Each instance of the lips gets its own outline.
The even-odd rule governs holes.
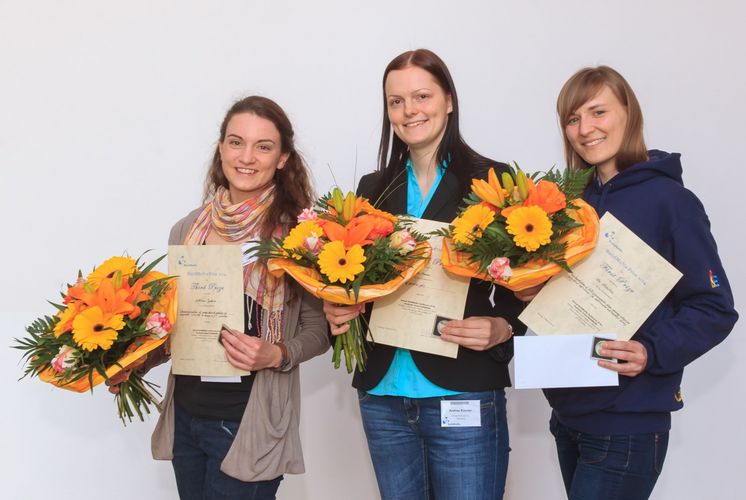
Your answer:
[[[236,169],[239,173],[248,175],[253,174],[257,172],[256,170],[247,168],[243,168],[237,167]]]
[[[598,145],[606,139],[606,137],[603,137],[599,138],[588,141],[583,142],[582,145],[585,147],[590,147]]]
[[[404,124],[404,127],[411,128],[417,127],[425,123],[428,120],[424,119],[426,120],[420,120]]]

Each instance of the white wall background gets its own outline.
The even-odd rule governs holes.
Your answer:
[[[46,303],[80,268],[87,269],[104,258],[127,250],[132,256],[152,247],[162,253],[170,225],[200,202],[202,181],[223,114],[234,99],[254,92],[274,98],[286,109],[295,125],[299,145],[312,167],[318,190],[327,190],[334,176],[343,187],[353,188],[355,165],[358,175],[373,170],[381,117],[380,79],[386,63],[401,51],[427,46],[443,57],[452,71],[461,100],[463,134],[477,150],[503,161],[517,160],[529,172],[562,163],[561,143],[553,108],[561,84],[580,66],[603,63],[617,67],[633,85],[644,108],[649,146],[682,152],[687,184],[704,202],[737,298],[744,292],[743,184],[746,180],[741,151],[746,133],[744,4],[735,0],[691,1],[444,1],[312,2],[104,0],[74,1],[0,0],[0,212],[4,214],[2,254],[3,286],[0,292],[0,331],[7,346],[36,315],[50,311]],[[15,381],[21,373],[17,351],[0,347],[1,398],[0,497],[10,499],[176,499],[170,464],[150,460],[149,437],[155,419],[121,428],[107,391],[77,395],[31,380]],[[653,499],[743,498],[746,399],[743,392],[744,330],[743,321],[724,344],[688,368],[683,384],[686,408],[674,416],[669,457]],[[327,355],[304,365],[302,428],[308,473],[285,478],[280,499],[374,499],[377,492],[348,375],[332,370]],[[552,441],[547,431],[548,407],[539,391],[508,391],[512,452],[506,499],[564,499]],[[152,377],[163,382],[167,371],[162,366]]]

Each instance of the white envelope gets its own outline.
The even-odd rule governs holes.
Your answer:
[[[617,338],[615,334],[575,334],[573,335],[561,335],[541,336],[531,335],[514,337],[514,385],[517,389],[610,386],[618,386],[618,373],[598,366],[597,360],[591,357],[594,337]]]

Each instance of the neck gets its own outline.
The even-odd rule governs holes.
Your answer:
[[[421,150],[410,149],[410,159],[415,175],[418,179],[427,176],[436,170],[437,160],[436,155],[437,151],[437,147],[432,149],[419,149]]]
[[[602,164],[596,166],[596,171],[599,178],[604,185],[606,183],[619,173],[617,169],[615,164]]]

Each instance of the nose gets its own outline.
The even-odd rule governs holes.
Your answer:
[[[579,134],[585,136],[591,133],[593,129],[593,126],[590,119],[583,117],[579,118],[578,128]]]
[[[251,146],[247,146],[242,149],[239,157],[239,161],[244,164],[250,164],[254,162],[254,150]]]
[[[414,100],[408,99],[404,101],[404,111],[406,116],[413,116],[417,114],[418,112],[418,108]]]

